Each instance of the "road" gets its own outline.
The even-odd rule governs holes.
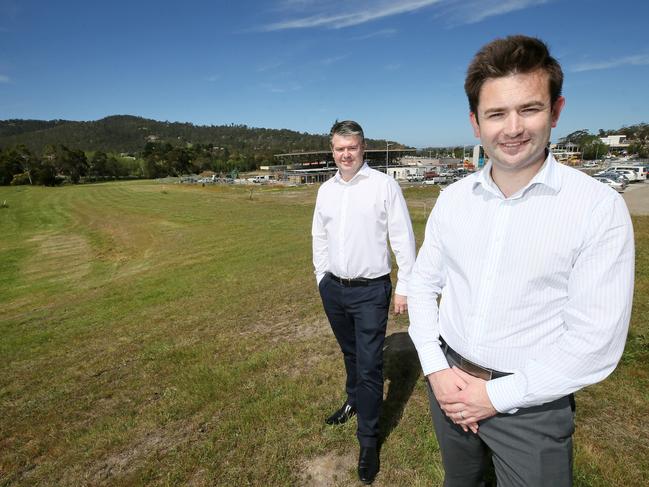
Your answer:
[[[634,215],[649,215],[649,180],[641,182],[630,184],[622,194],[630,213]]]

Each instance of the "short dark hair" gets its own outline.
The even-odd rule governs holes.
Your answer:
[[[474,57],[468,68],[464,86],[468,99],[471,112],[477,115],[481,87],[487,79],[503,77],[513,74],[524,74],[540,70],[545,71],[548,75],[550,96],[552,105],[561,96],[563,77],[563,73],[560,65],[556,59],[550,55],[547,45],[539,39],[521,35],[515,35],[496,39],[482,47]]]
[[[336,121],[333,125],[330,131],[330,143],[332,140],[334,135],[349,136],[360,136],[362,145],[364,142],[364,135],[362,127],[356,122],[351,120],[346,120],[344,121]]]

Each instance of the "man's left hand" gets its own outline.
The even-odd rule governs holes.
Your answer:
[[[406,313],[408,308],[407,303],[407,296],[400,295],[395,293],[394,298],[394,315]]]
[[[452,367],[453,372],[466,382],[467,386],[462,390],[444,395],[437,398],[443,411],[453,422],[459,425],[466,425],[478,422],[498,414],[490,400],[486,388],[486,381],[475,377],[463,371],[457,367]]]

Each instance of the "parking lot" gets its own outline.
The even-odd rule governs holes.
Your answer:
[[[649,215],[649,181],[644,181],[642,182],[634,183],[629,185],[622,194],[623,197],[631,214],[644,215]]]

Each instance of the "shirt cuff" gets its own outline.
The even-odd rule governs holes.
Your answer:
[[[323,273],[315,273],[316,277],[317,285],[319,285],[322,279],[323,279],[326,274],[326,272],[321,272]]]
[[[434,343],[419,351],[419,355],[420,361],[424,375],[427,376],[433,373],[449,368],[449,365],[443,352],[438,344]]]
[[[518,390],[516,382],[516,373],[503,377],[491,380],[486,383],[486,387],[487,393],[492,404],[497,411],[501,413],[513,414],[518,411],[518,407],[521,403],[521,395]]]
[[[403,296],[407,296],[408,294],[408,288],[406,283],[401,280],[397,280],[397,283],[395,287],[395,294],[398,294]]]

